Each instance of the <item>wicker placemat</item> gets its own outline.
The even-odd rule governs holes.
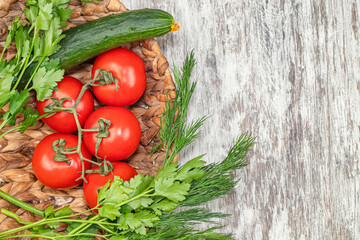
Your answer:
[[[80,212],[88,208],[84,200],[81,187],[63,190],[55,190],[44,186],[36,179],[32,171],[31,160],[33,151],[38,142],[53,131],[41,122],[30,128],[23,134],[13,132],[0,139],[0,189],[19,199],[44,210],[49,204],[58,207],[69,205],[74,210]],[[130,107],[131,111],[135,114],[139,121],[142,129],[141,143],[136,152],[128,161],[137,171],[143,174],[153,174],[162,163],[165,153],[148,154],[157,140],[156,136],[159,129],[161,114],[164,108],[165,92],[169,94],[170,98],[174,98],[174,84],[171,77],[167,60],[162,54],[156,41],[151,39],[135,42],[124,45],[123,47],[130,48],[142,58],[145,64],[147,72],[147,83],[146,90],[141,100]],[[112,13],[118,13],[128,11],[119,0],[106,0],[96,3],[83,3],[78,0],[70,0],[69,8],[74,9],[68,27],[78,25]],[[24,18],[23,10],[25,6],[24,1],[10,0],[1,0],[0,5],[0,52],[4,45],[6,34],[6,27],[11,23],[13,16],[20,16]],[[91,62],[85,63],[66,73],[82,81],[90,80]],[[34,221],[37,217],[16,207],[8,202],[0,199],[0,208],[4,207],[15,212],[27,221]],[[16,227],[18,223],[0,213],[0,232]],[[8,60],[15,55],[15,48],[12,44],[5,55]],[[33,93],[27,105],[34,107],[35,97]],[[4,128],[3,132],[10,128]]]

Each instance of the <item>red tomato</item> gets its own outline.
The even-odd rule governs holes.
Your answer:
[[[113,164],[113,168],[112,172],[107,175],[102,175],[98,173],[93,173],[89,174],[86,178],[87,182],[84,182],[83,186],[84,196],[87,203],[90,208],[94,208],[97,204],[97,190],[107,183],[111,179],[113,182],[115,176],[119,176],[122,180],[127,181],[129,180],[138,174],[136,170],[128,164],[123,162],[115,162],[111,164]],[[96,166],[91,169],[94,170],[98,170],[100,167]]]
[[[84,129],[98,127],[98,119],[106,119],[112,122],[108,130],[110,134],[106,137],[102,138],[97,154],[97,157],[111,161],[122,160],[132,155],[136,150],[140,142],[141,132],[140,124],[134,114],[126,108],[114,106],[105,106],[94,111],[88,118],[85,123]],[[84,132],[84,142],[89,152],[95,156],[95,150],[97,139],[97,132]]]
[[[59,162],[54,160],[54,156],[56,152],[52,149],[52,145],[55,140],[65,139],[65,149],[70,148],[76,147],[78,144],[78,140],[77,136],[70,134],[59,133],[55,133],[45,137],[36,147],[33,154],[32,160],[32,164],[33,170],[38,180],[47,186],[56,189],[61,189],[74,187],[82,183],[82,179],[77,181],[75,180],[81,176],[82,165],[80,158],[78,154],[69,154],[65,156],[70,160],[70,165],[63,161]],[[83,144],[80,149],[84,158],[91,159],[91,154],[87,150]],[[85,171],[91,167],[91,163],[84,161],[84,165]]]
[[[116,77],[119,81],[117,90],[114,84],[92,87],[94,93],[97,99],[106,105],[119,106],[127,106],[132,104],[139,100],[145,91],[146,83],[146,72],[144,64],[141,58],[131,50],[122,48],[117,48],[104,53],[97,57],[94,63],[92,71],[92,77],[93,79],[96,69],[103,69],[107,71],[111,71],[114,77]]]
[[[54,91],[52,97],[53,97],[59,100],[62,98],[70,98],[73,102],[69,100],[65,101],[63,104],[64,107],[71,107],[75,102],[80,92],[83,85],[80,81],[72,77],[68,76],[64,76],[64,77],[58,84],[58,90]],[[41,119],[51,128],[56,131],[64,133],[70,133],[78,130],[76,124],[74,117],[72,113],[62,111],[57,113],[50,117],[45,118]],[[86,90],[76,109],[81,126],[83,126],[87,118],[94,108],[94,100],[92,95],[90,91]],[[41,113],[39,114],[44,114],[44,107],[54,102],[50,99],[42,101],[37,101],[36,104],[37,110]]]

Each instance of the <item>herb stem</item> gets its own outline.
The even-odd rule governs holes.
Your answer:
[[[43,211],[28,204],[24,202],[17,199],[18,198],[13,197],[10,195],[1,190],[0,191],[0,197],[1,197],[6,200],[12,203],[17,206],[26,210],[37,215],[44,217],[45,215]]]
[[[38,238],[49,239],[54,240],[57,238],[53,237],[44,235],[36,234],[19,234],[17,235],[13,235],[2,237],[0,237],[0,239],[18,238],[23,237],[31,237],[32,239],[34,238]]]
[[[27,68],[30,58],[31,54],[28,54],[28,55],[25,61],[25,65],[24,62],[21,67],[22,69],[18,78],[12,90],[15,90],[20,82],[22,77],[24,73]],[[39,28],[38,30],[36,26],[35,28],[34,35],[34,39],[33,37],[31,47],[29,52],[31,53],[34,47],[35,41],[36,36],[39,34]],[[34,71],[34,75],[35,73],[37,71]],[[26,89],[28,85],[27,83],[26,87]]]
[[[0,130],[6,125],[9,120],[8,118],[7,120],[5,120],[1,123],[0,128]]]
[[[31,224],[32,222],[25,221],[21,219],[18,215],[4,208],[2,208],[1,211],[1,213],[16,220],[18,222],[25,225]]]
[[[152,192],[152,189],[150,189],[134,197],[116,205],[115,207],[118,208],[132,201],[145,196],[151,192]],[[85,223],[82,224],[76,228],[72,230],[69,234],[73,234],[84,231],[85,230],[91,226],[91,224]],[[96,215],[88,220],[95,221],[101,217],[98,215]],[[99,220],[96,222],[101,222],[105,220],[105,218],[103,218]]]
[[[13,229],[0,233],[0,239],[1,239],[5,236],[11,235],[12,234],[18,232],[34,227],[44,224],[45,220],[46,219],[41,219],[43,220],[40,220],[31,224],[30,224]]]

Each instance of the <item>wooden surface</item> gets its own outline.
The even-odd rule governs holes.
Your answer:
[[[207,153],[207,161],[218,161],[223,158],[234,137],[245,131],[250,131],[257,136],[257,144],[249,157],[250,165],[237,173],[241,180],[236,192],[207,206],[212,209],[234,214],[222,222],[227,225],[222,231],[233,233],[236,239],[360,239],[360,178],[359,171],[360,145],[360,0],[324,0],[320,1],[298,0],[275,1],[271,0],[226,0],[218,1],[210,0],[155,1],[123,0],[124,4],[131,10],[146,7],[163,9],[173,14],[181,26],[180,31],[157,39],[169,62],[180,63],[191,49],[195,50],[198,63],[194,75],[200,80],[190,108],[189,118],[211,115],[204,127],[200,139],[182,155],[181,162],[203,153]]]

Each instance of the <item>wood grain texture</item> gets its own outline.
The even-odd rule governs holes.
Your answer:
[[[172,13],[182,26],[179,32],[157,39],[165,56],[178,65],[189,50],[194,49],[198,63],[195,74],[199,81],[197,90],[191,104],[189,118],[211,115],[204,127],[200,139],[181,156],[181,162],[206,152],[208,162],[219,161],[224,157],[234,137],[245,131],[250,131],[257,136],[257,144],[249,157],[250,165],[237,173],[241,180],[236,191],[232,194],[207,205],[211,209],[233,214],[222,223],[226,225],[222,232],[233,232],[235,239],[360,239],[359,215],[360,189],[359,161],[360,109],[360,0],[354,0],[293,0],[289,1],[281,0],[221,0],[187,0],[179,1],[157,0],[152,1],[124,0],[124,5],[131,9],[147,7],[164,9]]]

